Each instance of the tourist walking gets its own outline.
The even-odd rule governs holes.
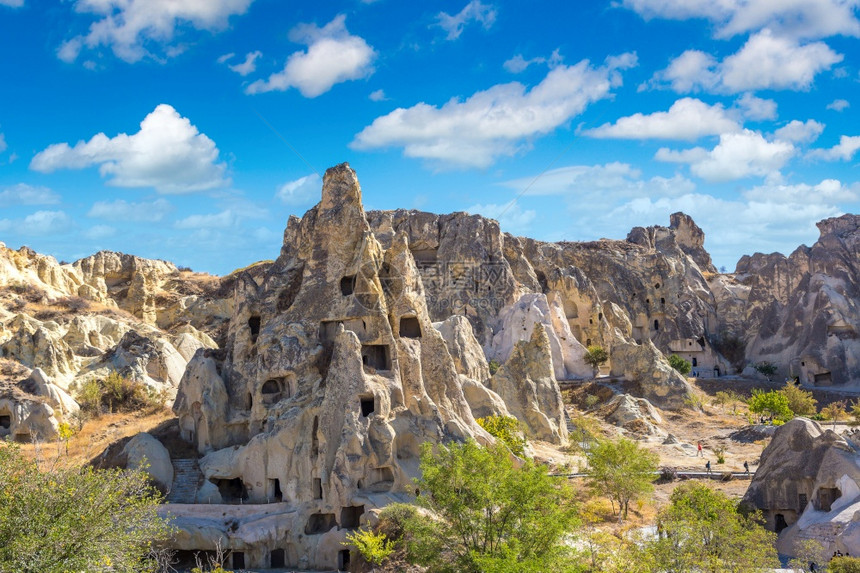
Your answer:
[[[747,475],[749,475],[750,471],[749,469],[749,465],[747,461],[745,461],[743,465],[745,469]]]
[[[703,450],[701,442],[698,442],[697,445],[697,453],[698,457],[703,457]]]
[[[705,467],[706,467],[706,471],[709,476],[711,473],[711,465],[710,460],[708,460]]]

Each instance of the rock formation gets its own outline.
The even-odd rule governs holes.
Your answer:
[[[814,539],[821,544],[827,556],[836,550],[854,555],[860,554],[860,530],[854,516],[860,507],[860,438],[839,436],[831,430],[824,429],[816,422],[803,418],[796,418],[778,429],[762,455],[761,461],[742,503],[763,512],[768,528],[781,533],[777,546],[781,553],[794,555],[796,542],[806,539]]]

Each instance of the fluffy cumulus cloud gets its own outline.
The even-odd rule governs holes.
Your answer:
[[[777,103],[773,100],[760,98],[755,96],[750,92],[745,93],[736,101],[735,106],[740,110],[743,117],[750,120],[755,121],[772,120],[777,118]]]
[[[437,17],[437,25],[447,32],[447,40],[455,40],[461,35],[466,25],[473,22],[478,23],[485,29],[489,29],[494,23],[497,15],[495,8],[491,5],[484,4],[478,0],[471,0],[460,12],[452,16],[445,12],[440,12]]]
[[[535,57],[527,60],[522,54],[517,54],[503,63],[504,69],[512,73],[520,73],[524,71],[530,66],[534,64],[546,64],[550,67],[554,67],[562,63],[563,59],[558,49],[555,49],[549,58],[539,57]]]
[[[511,155],[527,146],[529,139],[551,132],[582,112],[589,104],[609,96],[613,87],[621,84],[618,70],[636,65],[636,55],[625,54],[598,68],[585,61],[572,66],[558,66],[552,69],[540,83],[530,89],[518,82],[497,85],[474,94],[465,100],[453,99],[440,107],[421,102],[409,108],[399,108],[375,120],[356,135],[350,147],[365,150],[395,146],[402,147],[406,156],[433,161],[443,166],[466,167],[488,167],[500,156]]]
[[[678,151],[661,148],[654,157],[661,161],[689,164],[691,173],[707,181],[716,182],[733,180],[753,176],[776,176],[781,168],[795,155],[797,149],[789,142],[780,140],[768,141],[759,133],[746,129],[741,132],[722,134],[719,143],[711,151],[700,147]]]
[[[835,35],[860,36],[860,23],[857,18],[858,3],[854,0],[762,0],[758,1],[742,0],[622,0],[621,5],[638,13],[647,19],[660,18],[679,20],[702,18],[709,20],[716,25],[716,36],[724,38],[768,28],[783,36],[808,39],[829,37]]]
[[[808,143],[817,139],[819,135],[823,132],[825,125],[811,119],[804,122],[797,120],[793,120],[778,130],[774,133],[775,138],[780,140],[801,143]]]
[[[318,175],[312,174],[286,183],[280,186],[276,193],[276,197],[282,202],[287,205],[305,205],[317,201],[320,195],[322,183]]]
[[[842,135],[839,143],[832,147],[827,149],[816,149],[811,151],[807,154],[809,158],[819,159],[827,161],[835,161],[840,160],[847,161],[851,160],[854,155],[860,147],[860,136],[848,136]]]
[[[314,24],[303,24],[293,29],[290,35],[291,40],[308,46],[307,50],[296,52],[289,56],[283,70],[273,74],[266,80],[258,80],[250,84],[246,89],[246,93],[253,94],[272,91],[284,91],[291,88],[297,88],[304,97],[313,98],[329,91],[335,84],[368,77],[374,73],[373,63],[377,52],[361,37],[350,34],[345,25],[345,15],[339,15],[321,29]]]
[[[24,6],[24,0],[0,0],[0,6],[6,6],[15,8]]]
[[[173,226],[178,229],[202,229],[206,230],[213,229],[222,229],[232,227],[237,223],[238,219],[237,215],[229,208],[218,213],[205,215],[199,214],[191,215],[176,222]]]
[[[467,208],[466,211],[473,214],[479,214],[498,221],[503,232],[521,235],[528,233],[531,222],[536,218],[536,212],[533,210],[524,210],[514,201],[502,205],[496,204],[476,204]]]
[[[7,188],[0,191],[0,205],[4,206],[23,205],[49,205],[59,203],[61,199],[59,195],[48,188],[42,187],[36,187],[25,184],[18,184]]]
[[[801,44],[793,39],[774,34],[766,29],[750,37],[741,49],[720,62],[710,55],[697,50],[688,50],[670,62],[667,68],[656,73],[648,84],[653,87],[667,86],[679,93],[703,91],[707,92],[736,93],[763,89],[790,90],[808,90],[812,85],[816,76],[845,58],[822,42]]]
[[[25,217],[21,222],[20,231],[25,234],[37,236],[62,234],[71,230],[74,226],[71,218],[63,211],[40,210]]]
[[[791,185],[785,184],[777,184],[757,186],[744,192],[744,197],[751,201],[777,201],[787,203],[826,205],[835,205],[839,203],[857,201],[860,196],[860,184],[855,184],[851,186],[846,186],[838,180],[832,179],[826,179],[817,184],[813,185],[803,183]]]
[[[730,116],[722,105],[716,104],[712,106],[693,98],[684,98],[677,101],[665,112],[657,112],[647,115],[640,113],[618,119],[614,124],[605,124],[597,128],[585,131],[586,135],[599,138],[637,139],[667,139],[694,140],[705,136],[737,131],[741,128],[735,119]]]
[[[828,109],[840,112],[850,107],[850,103],[844,99],[837,99],[832,102],[825,107]]]
[[[87,214],[88,217],[104,219],[112,221],[155,222],[161,221],[173,209],[171,204],[166,199],[157,199],[153,201],[131,202],[119,199],[111,201],[99,201],[94,203]]]
[[[109,178],[108,183],[120,187],[152,187],[161,193],[183,193],[215,188],[230,183],[225,178],[226,165],[218,162],[219,152],[214,142],[168,104],[161,104],[140,123],[140,131],[132,135],[120,134],[111,138],[100,132],[88,141],[80,141],[72,147],[67,143],[53,144],[36,155],[31,162],[30,169],[47,173],[62,169],[81,169],[97,165],[102,176]]]
[[[77,0],[75,6],[76,12],[95,15],[96,21],[91,24],[86,34],[73,37],[62,45],[58,51],[58,56],[63,60],[69,62],[76,60],[83,49],[97,49],[101,46],[109,47],[117,57],[131,63],[136,62],[147,56],[161,57],[179,53],[181,49],[171,45],[180,29],[187,26],[200,30],[215,31],[226,27],[231,16],[244,14],[254,0]]]
[[[376,102],[387,101],[388,99],[383,89],[379,89],[370,93],[368,97],[370,100]]]

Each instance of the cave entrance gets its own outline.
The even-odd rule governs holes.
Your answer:
[[[833,383],[832,380],[831,372],[828,371],[814,375],[814,382],[815,386],[832,386]]]
[[[350,567],[350,552],[347,548],[338,552],[338,559],[337,561],[338,571],[348,571]]]
[[[324,514],[317,513],[310,515],[306,524],[304,531],[306,535],[314,535],[324,533],[337,526],[336,515],[328,513]]]
[[[391,369],[389,345],[362,345],[362,362],[364,366],[378,370],[386,371]]]
[[[270,558],[270,567],[274,569],[277,568],[282,568],[286,567],[285,550],[280,548],[278,548],[271,551]]]
[[[842,495],[838,488],[825,488],[823,487],[819,489],[819,507],[821,511],[829,512],[833,503]]]
[[[0,415],[0,428],[8,430],[11,426],[11,415]]]
[[[360,401],[361,412],[363,417],[367,417],[371,415],[375,410],[375,400],[374,395],[370,394],[368,395],[362,395],[359,397]]]
[[[775,516],[775,532],[780,533],[784,529],[788,527],[788,525],[783,514],[777,513]]]
[[[245,562],[245,557],[244,552],[233,551],[232,554],[232,569],[243,569],[246,567]]]
[[[313,492],[313,499],[317,500],[321,500],[323,498],[322,491],[321,478],[313,478],[312,488]]]
[[[250,317],[248,321],[249,331],[250,331],[251,343],[255,344],[259,335],[261,327],[261,317],[256,315]]]
[[[218,488],[224,503],[234,503],[246,500],[248,499],[248,492],[246,487],[241,478],[235,478],[231,479],[210,479]]]
[[[401,337],[414,338],[419,338],[422,336],[420,324],[417,317],[402,317],[400,320],[400,326],[399,331]]]
[[[342,295],[347,296],[352,295],[355,288],[356,278],[354,274],[349,276],[345,276],[341,279],[340,283],[340,287]]]
[[[280,503],[283,499],[283,494],[280,485],[280,480],[276,478],[274,479],[269,479],[269,488],[268,495],[269,499],[273,499],[275,503]]]
[[[365,510],[365,505],[353,506],[343,507],[341,510],[341,527],[348,529],[351,529],[360,527],[360,519]]]
[[[799,494],[798,499],[799,509],[797,513],[802,514],[808,504],[808,499],[806,494]]]

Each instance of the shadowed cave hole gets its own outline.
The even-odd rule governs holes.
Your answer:
[[[9,415],[0,415],[0,428],[6,429],[10,429],[11,425],[11,416]]]
[[[214,479],[210,478],[210,481],[216,485],[222,498],[225,503],[232,503],[247,500],[248,496],[247,488],[241,478],[225,479]]]
[[[245,562],[245,557],[244,552],[234,551],[232,554],[232,567],[235,569],[243,569],[246,567]]]
[[[363,365],[378,370],[390,370],[391,366],[390,361],[390,351],[388,345],[362,345],[362,359]]]
[[[347,549],[343,549],[338,552],[338,571],[348,571],[350,567],[350,551]]]
[[[283,494],[280,485],[280,480],[276,478],[274,479],[269,479],[269,498],[273,500],[276,504],[283,500]]]
[[[358,528],[360,525],[360,519],[365,510],[364,504],[360,506],[353,506],[343,507],[341,510],[341,527],[349,529]]]
[[[261,317],[256,315],[249,318],[248,323],[251,339],[251,343],[255,344],[259,335],[261,327]]]
[[[401,337],[414,338],[420,338],[422,335],[419,320],[415,317],[402,317],[400,320],[400,327],[399,331]]]
[[[320,513],[310,515],[306,524],[304,531],[305,535],[314,535],[324,533],[337,526],[336,515],[329,513],[322,514]]]
[[[353,294],[355,287],[356,278],[355,275],[349,275],[342,278],[340,282],[340,287],[342,295],[347,296]]]
[[[361,412],[363,417],[367,417],[371,415],[375,410],[375,397],[371,394],[369,395],[362,395],[359,397],[360,399]]]
[[[270,558],[270,565],[272,569],[280,568],[284,568],[286,565],[285,553],[284,549],[278,548],[271,551]]]
[[[312,488],[313,490],[313,499],[317,500],[321,500],[323,498],[322,491],[321,478],[313,478]]]

